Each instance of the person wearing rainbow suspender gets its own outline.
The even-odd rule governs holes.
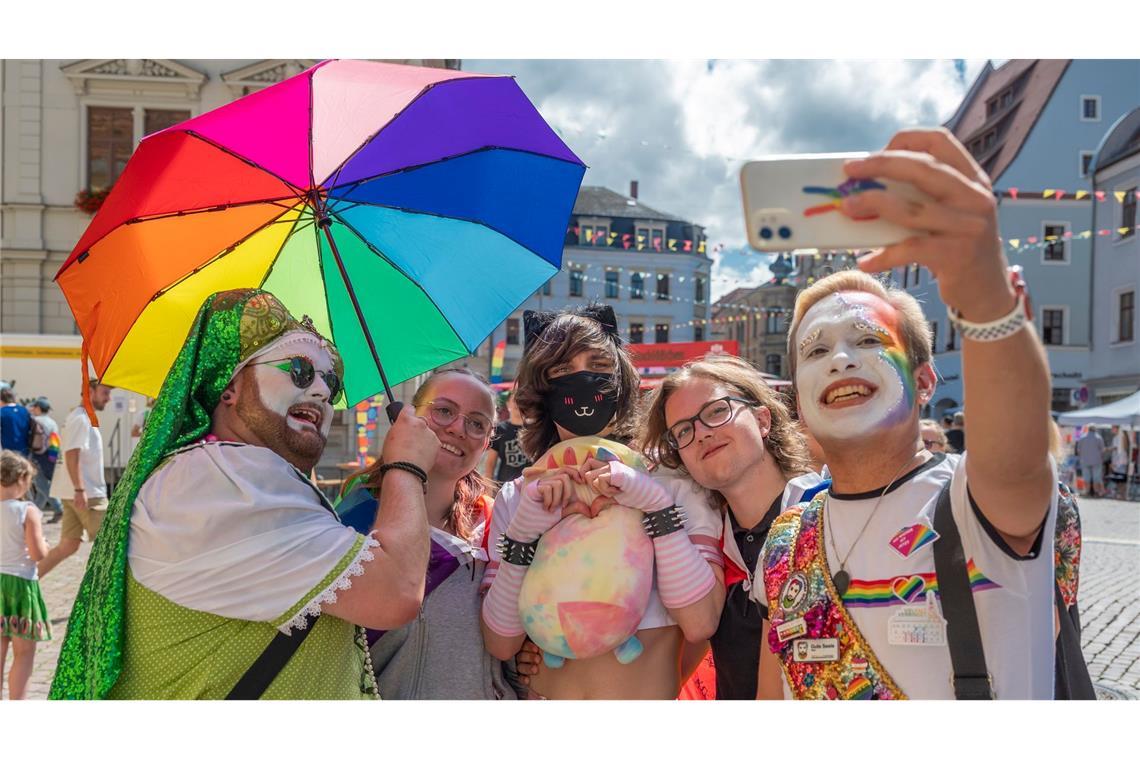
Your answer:
[[[945,487],[961,546],[993,697],[1005,699],[1050,699],[1053,695],[1053,539],[1057,508],[1056,469],[1049,454],[1050,388],[1046,357],[1029,320],[1023,283],[1009,275],[998,230],[996,204],[988,177],[959,142],[942,129],[900,131],[883,152],[845,164],[850,178],[884,178],[911,183],[930,199],[912,202],[875,189],[844,199],[842,212],[853,219],[880,217],[914,230],[916,236],[858,259],[858,269],[825,277],[798,295],[787,345],[801,417],[822,447],[833,483],[809,502],[787,510],[774,521],[759,560],[764,578],[753,592],[769,613],[762,632],[759,698],[846,699],[955,698],[943,600],[934,563],[937,541],[949,541],[935,527],[936,506]],[[970,422],[970,454],[931,454],[922,445],[918,418],[936,389],[929,326],[916,300],[905,292],[886,288],[867,273],[915,265],[929,269],[962,340],[964,394]]]

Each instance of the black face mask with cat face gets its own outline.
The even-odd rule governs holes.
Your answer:
[[[544,404],[548,414],[559,425],[577,436],[587,436],[596,435],[608,425],[614,416],[618,403],[617,392],[612,389],[613,374],[582,371],[562,376],[550,381],[550,387],[545,393]]]

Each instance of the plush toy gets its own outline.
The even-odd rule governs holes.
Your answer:
[[[519,599],[519,612],[527,633],[543,652],[544,662],[551,668],[561,667],[565,659],[586,659],[613,650],[620,663],[629,664],[644,650],[635,633],[648,605],[653,577],[654,547],[642,524],[642,512],[614,504],[592,519],[580,514],[570,515],[544,534],[523,582]],[[602,461],[618,460],[631,467],[645,470],[645,462],[638,453],[619,443],[596,437],[581,437],[559,443],[550,449],[535,465],[524,470],[523,477],[528,482],[564,465],[579,466],[589,457]],[[588,505],[599,495],[586,484],[575,484],[576,497]]]

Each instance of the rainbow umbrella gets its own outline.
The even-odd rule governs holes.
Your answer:
[[[155,397],[202,301],[213,291],[256,286],[274,292],[295,315],[307,314],[324,334],[331,335],[345,358],[348,405],[402,381],[473,352],[492,330],[560,267],[566,228],[585,167],[546,123],[511,77],[350,60],[326,61],[290,79],[143,139],[104,204],[56,276],[76,320],[93,367],[107,383]]]

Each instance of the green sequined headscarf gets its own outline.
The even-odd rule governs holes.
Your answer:
[[[124,605],[130,520],[133,506],[141,487],[158,465],[174,451],[204,438],[210,431],[213,413],[237,366],[285,334],[301,330],[316,333],[309,320],[296,321],[275,296],[263,290],[245,289],[214,293],[205,300],[147,418],[140,440],[113,494],[94,546],[71,614],[50,693],[50,699],[99,699],[106,695],[119,677],[122,656]],[[343,378],[343,364],[331,343],[327,344],[337,371]]]

